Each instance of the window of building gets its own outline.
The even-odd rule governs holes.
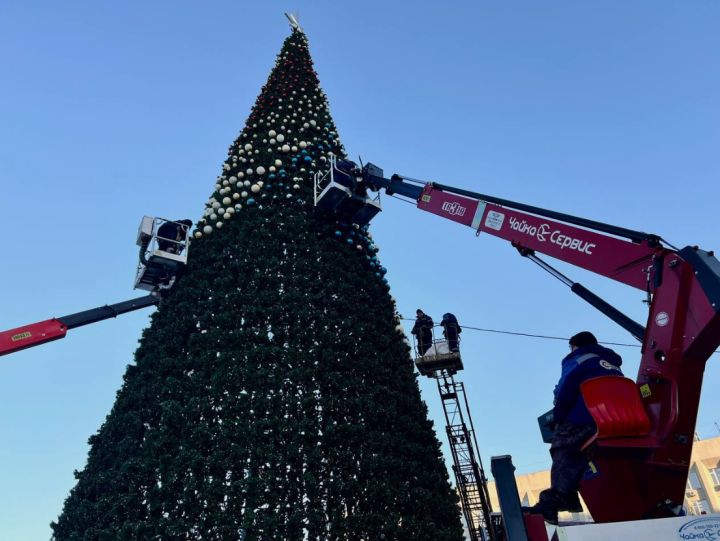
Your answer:
[[[696,472],[692,471],[689,474],[688,479],[688,483],[691,489],[697,490],[701,488],[702,486],[700,482],[699,478]]]
[[[708,471],[713,481],[714,485],[720,485],[720,468],[712,468]]]
[[[695,515],[698,515],[710,513],[710,508],[709,504],[706,500],[702,499],[697,501],[693,503],[693,510]]]

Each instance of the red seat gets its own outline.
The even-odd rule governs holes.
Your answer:
[[[608,438],[635,437],[648,435],[650,431],[650,421],[643,405],[636,383],[631,379],[615,376],[602,376],[585,381],[581,385],[581,392],[587,407],[597,426],[597,432],[593,439],[602,440]]]

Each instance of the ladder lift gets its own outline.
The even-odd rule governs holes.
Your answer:
[[[415,343],[415,364],[421,375],[435,379],[442,403],[446,422],[446,430],[453,460],[453,470],[470,541],[498,541],[491,520],[492,509],[487,485],[487,481],[478,452],[478,446],[463,383],[454,377],[463,367],[460,351],[451,351],[446,339],[435,339],[433,334],[432,345],[422,353]]]

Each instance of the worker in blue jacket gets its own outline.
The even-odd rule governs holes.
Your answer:
[[[542,514],[547,522],[557,524],[558,511],[582,512],[582,508],[578,496],[580,481],[588,465],[587,458],[581,450],[582,445],[596,432],[596,426],[586,406],[580,390],[580,385],[586,380],[602,376],[623,376],[620,369],[622,358],[612,350],[599,345],[594,335],[586,330],[573,336],[569,342],[571,352],[563,359],[560,379],[554,390],[555,396],[553,414],[555,428],[551,444],[550,453],[552,458],[551,479],[551,488],[545,490],[540,493],[538,505],[523,509],[527,512]]]

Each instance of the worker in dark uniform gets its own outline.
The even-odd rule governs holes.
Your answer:
[[[334,179],[337,183],[354,191],[357,189],[357,178],[359,169],[356,163],[350,160],[337,159],[334,174]]]
[[[421,356],[432,346],[432,328],[434,324],[432,318],[424,313],[421,309],[416,309],[416,320],[411,332],[416,338],[418,347],[418,351]]]
[[[158,249],[164,251],[178,255],[182,252],[185,247],[183,243],[186,238],[188,229],[192,226],[192,221],[187,219],[176,221],[166,221],[159,227],[157,233]]]
[[[557,524],[559,511],[581,512],[582,508],[578,496],[580,481],[588,465],[587,457],[581,450],[582,445],[596,432],[596,426],[584,402],[580,389],[581,383],[589,379],[602,376],[623,376],[620,367],[622,361],[621,357],[613,351],[598,344],[594,335],[586,330],[573,336],[569,342],[571,352],[563,359],[560,379],[554,390],[555,399],[553,413],[555,428],[551,443],[550,453],[552,458],[551,477],[551,487],[541,492],[536,506],[522,508],[525,512],[542,514],[547,522]]]
[[[440,324],[443,328],[443,334],[447,341],[451,352],[459,352],[459,334],[461,330],[456,316],[451,313],[444,313]]]

